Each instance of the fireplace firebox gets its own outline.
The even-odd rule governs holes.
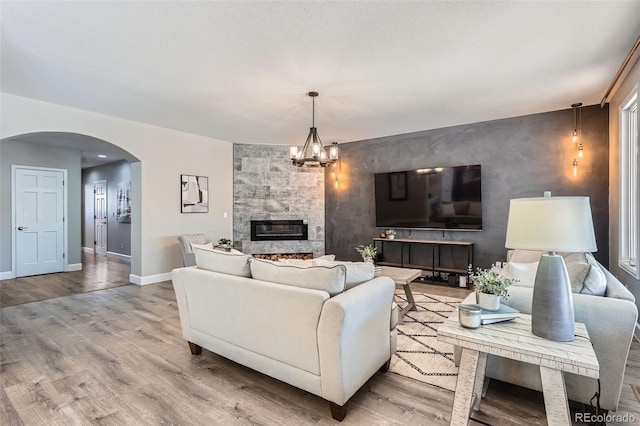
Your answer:
[[[250,222],[251,236],[251,241],[271,241],[294,240],[308,240],[308,224],[307,220],[253,220]]]

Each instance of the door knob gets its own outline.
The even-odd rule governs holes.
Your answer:
[[[20,231],[24,230],[25,229],[29,229],[26,227],[19,226],[17,229]]]

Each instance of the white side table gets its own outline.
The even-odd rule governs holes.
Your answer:
[[[599,378],[599,364],[588,337],[587,329],[583,323],[576,323],[575,329],[576,339],[572,342],[559,342],[541,338],[531,333],[531,315],[522,314],[519,318],[510,321],[482,326],[476,330],[463,328],[458,321],[457,310],[438,328],[438,340],[462,347],[462,352],[450,424],[454,426],[467,426],[471,409],[479,411],[487,358],[487,354],[495,355],[540,366],[540,371],[547,419],[550,426],[572,424],[568,404],[563,372],[595,378]]]

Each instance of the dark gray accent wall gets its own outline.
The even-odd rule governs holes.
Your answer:
[[[131,255],[131,223],[120,223],[116,221],[117,199],[117,184],[131,181],[131,165],[125,160],[82,170],[83,203],[82,208],[83,225],[82,229],[83,233],[82,239],[83,247],[94,248],[94,197],[93,190],[95,182],[103,180],[107,181],[107,208],[108,212],[107,231],[107,248],[108,252],[126,255]]]
[[[316,256],[324,255],[325,239],[324,181],[322,168],[297,168],[290,163],[288,146],[234,144],[234,205],[233,241],[243,252],[252,254],[261,253],[291,253],[312,252]],[[297,219],[308,220],[308,241],[250,241],[250,220],[288,220]]]
[[[608,109],[592,106],[582,108],[582,133],[585,155],[580,161],[577,178],[573,177],[572,167],[576,146],[572,143],[573,117],[572,109],[379,138],[340,145],[340,161],[337,189],[330,169],[325,174],[326,253],[335,253],[338,259],[359,260],[354,246],[368,243],[383,230],[375,227],[374,173],[411,170],[431,167],[482,164],[482,188],[483,230],[474,232],[411,230],[399,230],[397,237],[420,239],[449,239],[475,242],[475,266],[487,267],[496,261],[506,259],[505,239],[509,205],[511,198],[543,196],[544,191],[551,191],[554,196],[580,195],[590,197],[598,248],[597,259],[606,266],[608,262]]]
[[[10,271],[12,267],[12,251],[11,240],[12,236],[11,223],[12,219],[11,194],[11,165],[17,165],[63,169],[67,169],[67,180],[66,184],[67,198],[68,229],[67,240],[68,249],[67,258],[67,263],[71,265],[81,263],[81,151],[29,143],[21,141],[1,140],[0,146],[0,272]]]

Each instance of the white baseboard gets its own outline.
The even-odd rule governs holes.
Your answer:
[[[68,264],[65,269],[65,272],[77,271],[81,271],[82,269],[82,263],[78,263],[74,264]]]
[[[5,272],[0,272],[0,280],[4,280],[11,279],[15,278],[13,271],[3,271]]]
[[[169,271],[168,273],[158,274],[154,275],[142,276],[131,274],[129,276],[129,281],[134,284],[140,285],[144,285],[157,283],[171,280],[171,274]]]
[[[638,323],[636,323],[636,326],[634,332],[634,336],[639,343],[640,341],[640,324]]]
[[[96,253],[95,252],[94,248],[84,247],[82,247],[82,252],[92,254]]]
[[[113,252],[109,252],[108,250],[107,255],[107,257],[116,259],[129,263],[131,263],[131,256]]]

